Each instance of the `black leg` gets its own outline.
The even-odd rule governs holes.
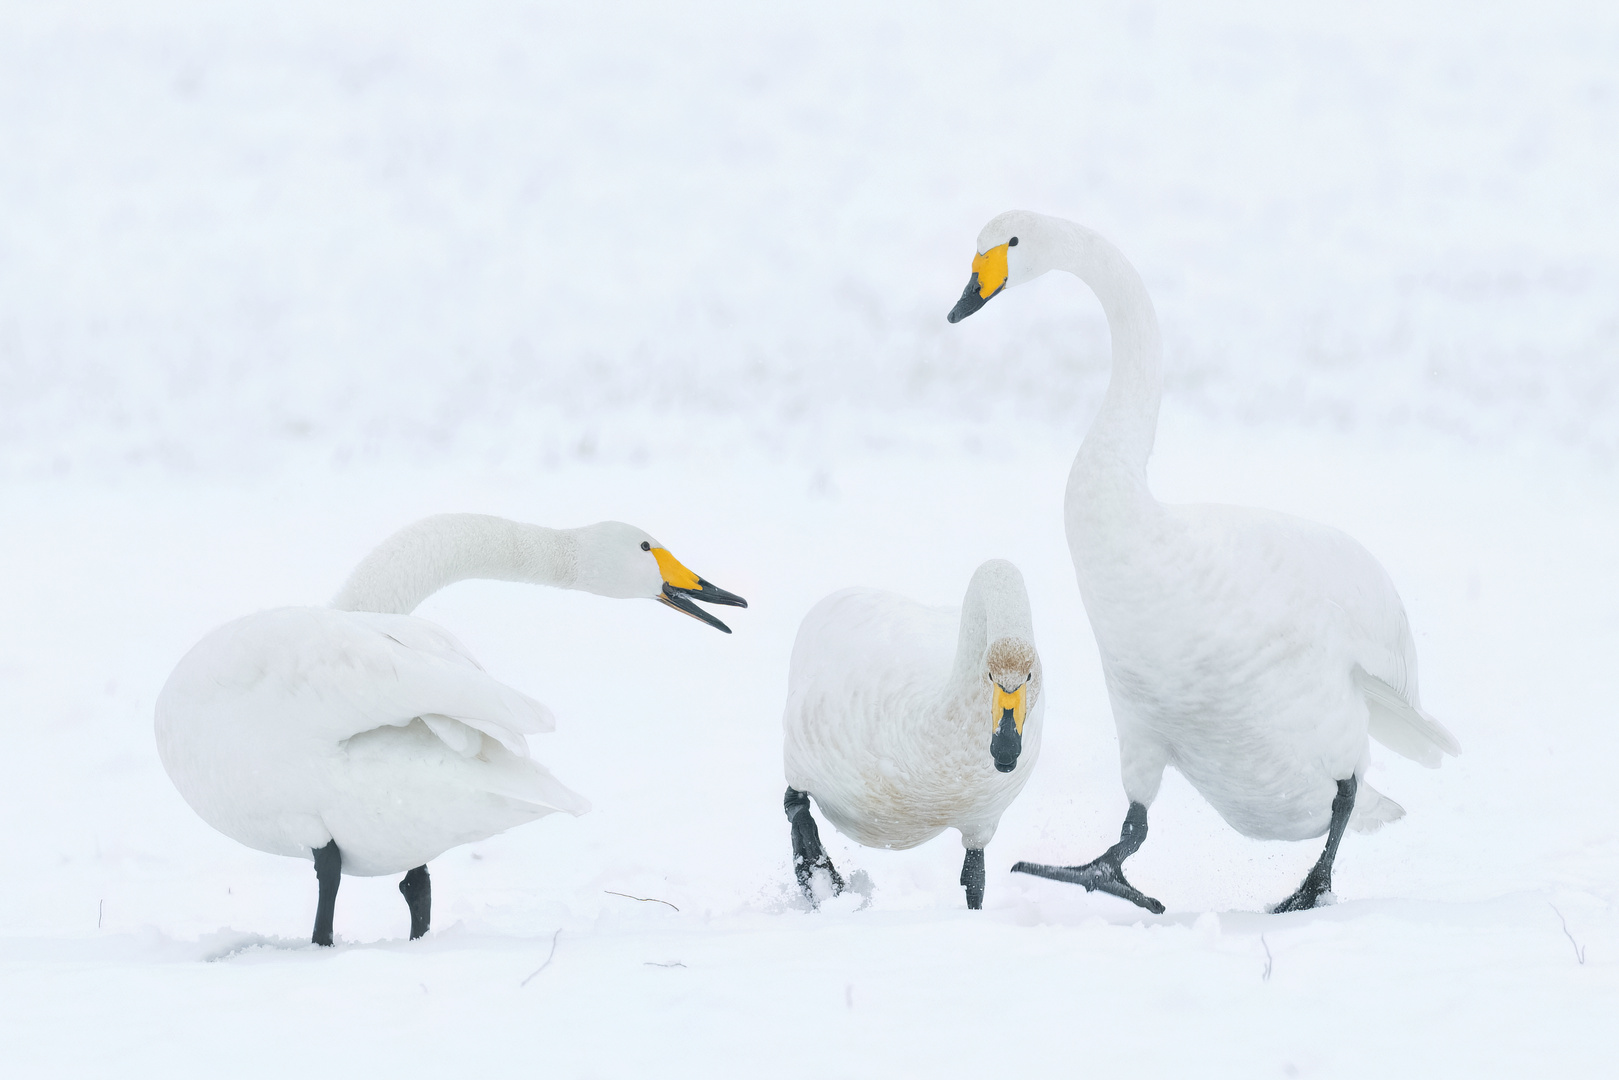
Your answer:
[[[431,886],[428,870],[425,864],[408,871],[400,883],[399,889],[406,900],[409,908],[411,920],[410,939],[414,940],[425,935],[430,928],[431,904]]]
[[[1293,894],[1272,909],[1273,913],[1314,909],[1321,895],[1331,890],[1331,873],[1337,850],[1353,807],[1358,785],[1354,775],[1337,783],[1337,793],[1332,803],[1332,814],[1325,849],[1300,886]]]
[[[978,910],[982,908],[986,877],[984,852],[982,848],[968,848],[966,852],[960,882],[966,889],[967,906],[971,910]]]
[[[1147,811],[1143,804],[1132,802],[1122,828],[1120,841],[1091,863],[1066,867],[1020,862],[1012,866],[1014,871],[1082,885],[1089,891],[1101,891],[1127,900],[1159,915],[1165,910],[1161,902],[1145,895],[1128,883],[1123,874],[1122,862],[1139,849],[1147,836]]]
[[[333,922],[336,898],[341,878],[341,855],[336,843],[333,839],[321,849],[312,849],[319,892],[316,916],[312,939],[313,943],[320,946],[333,946]]]
[[[816,901],[811,884],[814,871],[819,867],[828,873],[834,897],[843,891],[845,884],[821,846],[817,827],[810,810],[810,800],[807,793],[788,787],[784,797],[784,810],[791,824],[795,876],[803,892],[813,905]]]

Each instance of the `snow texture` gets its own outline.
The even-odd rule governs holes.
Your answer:
[[[10,3],[0,7],[0,565],[0,687],[10,715],[0,767],[0,1065],[8,1076],[552,1075],[573,1077],[1075,1075],[1287,1077],[1606,1075],[1619,990],[1619,711],[1611,688],[1619,615],[1619,16],[1611,5],[739,5]],[[1343,841],[1331,908],[1273,917],[1320,847],[1243,840],[1171,770],[1129,875],[1167,914],[1007,871],[1013,860],[1088,860],[1116,839],[1125,808],[1106,694],[1061,532],[1062,483],[1106,380],[1107,332],[1094,298],[1055,274],[948,327],[982,223],[1013,206],[1082,220],[1118,243],[1144,275],[1165,329],[1168,392],[1151,476],[1161,499],[1262,505],[1346,529],[1380,559],[1401,591],[1417,638],[1423,704],[1465,747],[1433,772],[1374,745],[1369,779],[1409,811],[1400,823]],[[536,755],[597,807],[579,820],[556,815],[434,860],[434,933],[413,944],[394,880],[344,879],[332,951],[307,945],[316,894],[310,864],[244,849],[199,821],[165,778],[153,742],[152,705],[173,664],[210,628],[256,609],[325,602],[369,547],[417,516],[474,511],[564,527],[613,518],[648,528],[704,578],[749,598],[729,637],[655,605],[494,582],[458,584],[422,606],[498,679],[553,706],[559,730],[532,738]],[[953,605],[974,566],[1007,557],[1026,575],[1047,685],[1043,757],[991,846],[985,911],[966,912],[953,835],[902,853],[861,848],[823,826],[829,855],[857,888],[809,913],[795,893],[782,795],[780,717],[793,632],[816,599],[855,583]]]

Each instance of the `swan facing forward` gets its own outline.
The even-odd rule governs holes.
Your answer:
[[[961,877],[969,908],[981,909],[985,882],[984,851],[1003,813],[1024,786],[1038,757],[1043,712],[1042,677],[1023,578],[1011,563],[991,559],[973,574],[960,612],[929,607],[891,593],[867,589],[845,589],[822,600],[803,620],[793,648],[784,721],[786,789],[784,808],[791,823],[795,875],[812,905],[814,871],[825,871],[834,896],[844,885],[823,849],[810,808],[810,796],[836,829],[867,846],[907,850],[952,827],[959,830],[966,853]]]
[[[182,797],[208,824],[247,846],[274,854],[314,858],[319,892],[313,942],[329,946],[340,873],[371,877],[408,871],[400,886],[411,912],[411,939],[427,933],[432,907],[427,862],[449,848],[485,838],[556,811],[581,814],[590,806],[529,757],[525,735],[554,729],[547,708],[489,676],[447,631],[408,613],[436,590],[469,577],[532,582],[620,598],[651,597],[728,632],[723,623],[692,605],[691,598],[745,608],[745,601],[696,577],[646,533],[617,521],[559,531],[478,515],[442,515],[405,527],[358,565],[330,608],[282,608],[247,616],[210,632],[180,661],[158,697],[155,718],[158,754]]]
[[[1120,252],[1096,233],[1061,219],[1015,210],[994,218],[980,233],[969,286],[947,318],[956,323],[1003,290],[1060,268],[1081,278],[1098,296],[1109,323],[1114,361],[1108,391],[1072,467],[1065,499],[1065,523],[1080,590],[1098,645],[1120,741],[1123,782],[1130,804],[1119,843],[1091,863],[1066,868],[1019,862],[1016,869],[1109,892],[1158,912],[1163,906],[1126,882],[1121,864],[1146,839],[1147,814],[1167,765],[1174,765],[1235,829],[1252,838],[1296,840],[1328,834],[1325,849],[1298,889],[1273,911],[1309,909],[1330,889],[1333,860],[1346,825],[1367,832],[1404,815],[1403,809],[1364,783],[1370,737],[1431,768],[1460,747],[1450,733],[1419,707],[1415,645],[1399,596],[1383,568],[1358,542],[1336,530],[1272,512],[1214,505],[1165,506],[1152,496],[1145,476],[1161,399],[1160,340],[1154,308],[1140,277]]]

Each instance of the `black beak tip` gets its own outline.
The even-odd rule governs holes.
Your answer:
[[[1002,773],[1009,773],[1014,770],[1021,752],[1021,733],[1015,729],[1012,709],[1005,709],[999,726],[991,738],[990,751],[996,770]]]
[[[687,595],[710,604],[747,608],[748,604],[746,600],[740,596],[714,586],[705,580],[698,578],[699,586],[697,590],[682,590]]]
[[[1004,282],[987,298],[982,296],[978,276],[974,271],[967,286],[958,302],[947,315],[947,321],[951,324],[958,323],[981,308],[986,303],[1006,287]]]

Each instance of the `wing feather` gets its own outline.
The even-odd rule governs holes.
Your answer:
[[[301,722],[336,742],[382,726],[406,726],[415,718],[440,717],[427,725],[454,750],[468,743],[443,717],[492,737],[520,757],[528,755],[524,735],[554,731],[555,720],[549,708],[488,675],[451,634],[434,624],[412,616],[348,612],[311,608],[288,608],[263,612],[227,625],[200,643],[187,668],[207,673],[206,681],[189,692],[201,702],[217,695],[223,701],[267,693],[296,712]]]
[[[489,676],[449,631],[415,616],[366,613],[343,613],[360,631],[353,646],[374,651],[373,662],[391,667],[393,679],[380,679],[366,687],[367,695],[386,715],[372,715],[382,724],[402,725],[419,716],[447,746],[466,757],[477,753],[477,740],[470,738],[468,728],[490,737],[521,758],[529,756],[525,734],[551,732],[555,727],[554,715],[544,705]]]

